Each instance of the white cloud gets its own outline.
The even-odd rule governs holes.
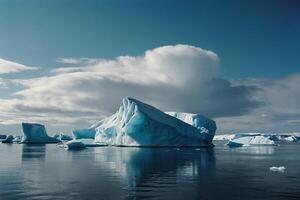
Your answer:
[[[100,60],[96,58],[79,58],[67,57],[65,58],[59,58],[55,61],[59,62],[57,63],[70,64],[76,65],[81,64],[92,64]]]
[[[176,45],[174,46],[165,46],[146,51],[144,55],[135,57],[129,56],[122,56],[110,60],[96,59],[92,62],[81,62],[75,67],[64,67],[56,69],[47,76],[25,80],[13,80],[12,82],[23,86],[23,88],[13,94],[13,98],[0,101],[0,124],[15,124],[25,120],[51,124],[63,127],[68,125],[71,129],[86,126],[115,111],[121,103],[121,99],[126,96],[131,96],[151,104],[165,111],[179,111],[200,113],[216,119],[220,131],[236,131],[271,130],[273,125],[277,128],[287,124],[291,130],[300,127],[299,122],[300,107],[297,101],[300,97],[297,87],[300,83],[300,74],[279,79],[245,79],[237,81],[226,80],[219,77],[219,59],[216,53],[188,45]]]
[[[6,60],[0,58],[0,74],[13,73],[18,72],[32,70],[36,70],[40,68],[36,67],[27,66],[14,62]]]

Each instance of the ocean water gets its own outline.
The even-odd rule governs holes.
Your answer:
[[[214,148],[210,149],[204,148],[198,149],[184,148],[180,149],[174,148],[137,148],[115,147],[103,147],[89,148],[79,151],[69,151],[59,148],[54,144],[34,146],[30,145],[8,144],[0,144],[0,200],[13,199],[110,199],[173,199],[197,200],[206,199],[212,200],[229,199],[233,200],[252,199],[276,200],[281,199],[300,199],[300,143],[282,144],[280,146],[268,147],[229,148],[218,142]],[[287,170],[283,173],[269,171],[270,166],[285,166]]]

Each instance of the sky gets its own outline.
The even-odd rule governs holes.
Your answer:
[[[251,0],[208,1],[132,0],[127,1],[103,0],[0,0],[0,132],[6,133],[13,132],[19,133],[21,121],[36,122],[46,124],[50,133],[64,132],[70,133],[72,129],[86,127],[116,111],[123,97],[131,96],[151,104],[165,111],[174,111],[200,113],[212,118],[218,122],[218,133],[245,132],[289,132],[300,131],[300,88],[300,22],[300,3],[296,0]]]

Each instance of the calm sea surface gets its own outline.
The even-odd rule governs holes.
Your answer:
[[[80,151],[67,151],[52,144],[36,146],[13,144],[0,144],[0,199],[89,199],[182,199],[186,200],[199,199],[219,200],[224,199],[234,200],[251,199],[273,199],[300,199],[300,143],[296,144],[284,144],[273,147],[254,147],[230,149],[222,144],[218,144],[212,149],[204,149],[148,148],[102,147],[90,148]],[[269,171],[270,166],[286,166],[286,173],[275,172]]]

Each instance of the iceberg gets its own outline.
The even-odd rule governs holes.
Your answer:
[[[13,143],[13,141],[14,137],[12,135],[8,135],[5,139],[1,140],[2,143]]]
[[[278,167],[274,166],[269,168],[271,169],[269,170],[276,172],[285,172],[285,169],[287,169],[283,166]]]
[[[44,125],[32,123],[22,123],[23,133],[24,135],[22,139],[21,143],[37,143],[41,144],[50,143],[56,143],[60,142],[59,140],[53,137],[48,136],[45,128]]]
[[[64,133],[59,133],[61,134],[55,134],[53,137],[61,141],[68,141],[73,139],[71,136],[63,134]]]
[[[65,148],[69,150],[78,150],[86,148],[86,145],[83,143],[79,141],[73,140],[66,142],[64,145]]]
[[[15,143],[20,143],[22,139],[22,137],[18,135],[15,135],[13,141]]]
[[[298,140],[299,139],[295,136],[290,136],[286,137],[282,137],[282,140],[288,142],[297,142]]]
[[[245,137],[241,137],[230,140],[227,144],[228,146],[233,147],[249,146],[252,145],[275,145],[274,141],[270,140],[268,137],[262,136],[243,136]]]
[[[212,141],[216,129],[215,122],[200,115],[188,114],[179,114],[171,113],[167,114],[152,106],[132,98],[123,98],[122,104],[123,103],[117,112],[111,116],[97,123],[97,125],[93,126],[96,132],[95,139],[96,143],[119,146],[163,146],[186,147],[202,147],[213,146]]]
[[[215,135],[213,139],[214,140],[218,141],[229,140],[233,140],[231,139],[235,138],[235,134],[230,134],[226,135]]]
[[[8,136],[5,135],[0,135],[0,140],[4,139]]]

